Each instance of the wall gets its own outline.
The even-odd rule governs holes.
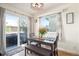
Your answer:
[[[34,24],[35,25],[34,17],[31,17],[30,22],[30,33],[34,33],[35,29],[33,28],[35,28]],[[32,37],[31,34],[30,37]]]
[[[62,24],[64,33],[62,34],[65,36],[63,40],[64,40],[64,42],[60,42],[59,47],[64,49],[68,51],[72,51],[70,52],[74,51],[72,52],[77,53],[79,54],[78,50],[79,52],[79,45],[78,47],[79,43],[79,6],[78,8],[79,4],[72,4],[71,6],[67,8],[63,13],[62,11]],[[66,24],[66,13],[69,13],[72,12],[74,13],[74,24]]]
[[[52,14],[56,13],[61,12],[62,22],[62,40],[59,40],[58,48],[66,51],[75,53],[79,54],[79,45],[78,47],[79,43],[79,6],[78,8],[79,4],[67,4],[69,5],[62,6],[58,8],[48,12],[48,13],[43,14],[38,16],[38,17],[50,14]],[[66,24],[66,13],[69,13],[72,12],[74,13],[74,24]]]
[[[35,17],[34,20],[34,32],[36,37],[40,36],[39,35],[38,31],[39,33],[39,18]]]

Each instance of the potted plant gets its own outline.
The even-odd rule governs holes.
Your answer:
[[[42,38],[45,33],[46,35],[47,29],[45,28],[40,28],[39,31],[39,36]]]

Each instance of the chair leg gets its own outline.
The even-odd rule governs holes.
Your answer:
[[[26,47],[25,49],[25,57],[26,55]]]
[[[27,52],[28,53],[29,53],[28,49]]]
[[[54,52],[54,56],[56,56],[55,50]]]
[[[29,55],[29,49],[28,51],[25,47],[25,57],[28,53]]]
[[[55,56],[58,56],[58,50],[55,50],[54,52]]]

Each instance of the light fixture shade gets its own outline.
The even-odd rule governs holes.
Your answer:
[[[43,7],[43,3],[31,3],[31,7],[36,10],[42,9]]]

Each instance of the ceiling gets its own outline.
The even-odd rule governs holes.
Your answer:
[[[27,12],[31,15],[34,16],[42,14],[47,12],[60,6],[65,5],[65,3],[44,3],[43,9],[39,10],[35,10],[31,8],[31,3],[9,3],[7,4],[16,8],[25,12]]]

